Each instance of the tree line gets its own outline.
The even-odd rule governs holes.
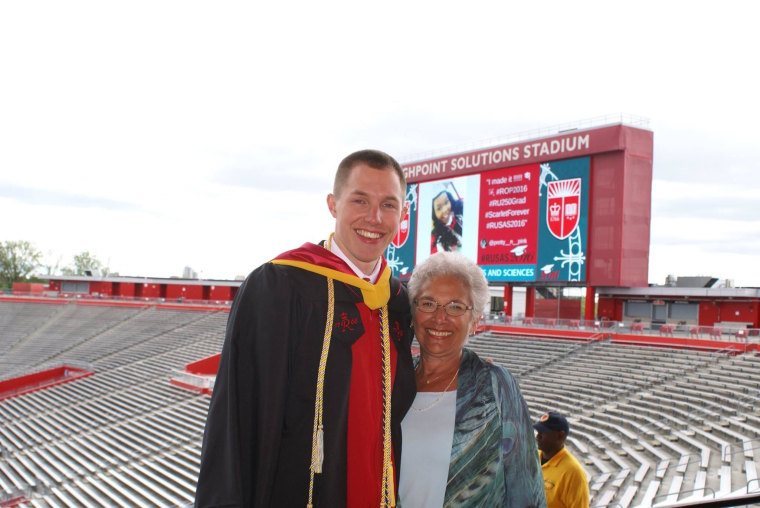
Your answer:
[[[0,242],[0,286],[9,287],[15,282],[37,282],[41,280],[37,275],[53,275],[60,271],[60,275],[85,275],[89,273],[97,276],[116,275],[95,256],[88,251],[84,251],[74,256],[71,263],[59,269],[59,265],[51,266],[44,266],[42,260],[42,254],[31,242],[23,241],[8,241]]]

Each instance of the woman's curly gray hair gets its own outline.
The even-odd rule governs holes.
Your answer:
[[[469,290],[473,308],[473,321],[478,320],[485,312],[485,308],[489,298],[488,284],[482,269],[471,260],[456,252],[439,252],[432,255],[420,264],[415,267],[408,285],[408,295],[413,308],[414,302],[421,290],[431,279],[442,276],[453,276],[459,279]]]

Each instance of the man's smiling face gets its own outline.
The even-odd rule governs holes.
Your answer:
[[[356,163],[338,196],[332,194],[328,195],[327,202],[331,213],[336,219],[334,240],[350,260],[365,273],[371,273],[380,257],[397,233],[402,216],[404,191],[399,178],[392,168],[376,169],[362,163]]]

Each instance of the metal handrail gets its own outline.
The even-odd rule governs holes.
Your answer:
[[[486,323],[508,326],[520,326],[541,329],[562,329],[586,331],[594,330],[601,334],[606,333],[639,334],[646,336],[661,336],[663,332],[650,324],[633,321],[592,320],[555,318],[525,317],[504,319],[503,315],[492,315],[485,318]],[[699,340],[718,343],[723,342],[744,343],[744,352],[749,350],[751,345],[760,345],[760,328],[724,327],[717,327],[699,326],[707,336],[698,338]],[[694,339],[689,329],[698,325],[679,325],[668,323],[672,328],[665,332],[668,338]],[[739,351],[735,345],[721,348],[717,352],[724,353],[735,353]],[[720,330],[720,335],[710,334],[708,330]]]

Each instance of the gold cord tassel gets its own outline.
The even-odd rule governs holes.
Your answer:
[[[322,350],[319,364],[316,388],[315,411],[312,444],[312,453],[310,469],[310,478],[307,508],[313,508],[313,497],[314,475],[322,473],[324,457],[324,435],[322,418],[323,412],[324,381],[326,369],[326,363],[328,355],[334,319],[334,282],[332,278],[327,278],[328,300],[328,306]]]
[[[321,424],[317,431],[317,447],[315,464],[314,471],[315,474],[322,474],[322,466],[324,458],[324,445],[323,428]]]

